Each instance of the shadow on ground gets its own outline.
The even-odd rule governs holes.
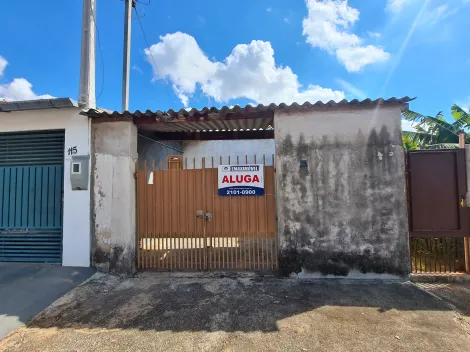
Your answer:
[[[337,311],[328,312],[330,319],[355,319],[356,310],[340,310],[339,307],[352,307],[371,308],[385,317],[392,317],[401,311],[451,311],[448,306],[408,283],[391,282],[317,281],[311,283],[285,279],[235,278],[228,277],[210,278],[170,278],[161,274],[148,272],[126,279],[115,276],[99,276],[76,289],[58,301],[35,318],[27,326],[35,328],[80,328],[131,329],[165,331],[215,331],[270,332],[278,330],[278,322],[284,319],[325,307],[336,307]]]
[[[56,265],[20,263],[0,263],[0,339],[24,324],[63,295],[94,274],[95,270],[91,268],[84,268],[64,267]]]

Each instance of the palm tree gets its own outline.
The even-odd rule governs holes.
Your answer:
[[[454,104],[451,109],[451,114],[454,118],[454,122],[450,123],[445,120],[442,112],[439,112],[435,117],[425,116],[410,110],[403,112],[402,116],[406,120],[416,123],[415,128],[416,132],[403,131],[403,140],[405,149],[409,150],[418,149],[453,149],[458,148],[458,135],[460,130],[468,130],[470,127],[470,115],[460,107]],[[466,133],[466,143],[470,143],[470,138]]]

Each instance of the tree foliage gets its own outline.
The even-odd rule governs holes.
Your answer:
[[[408,131],[403,131],[403,143],[406,150],[421,149],[451,149],[458,148],[458,135],[460,130],[467,131],[470,127],[470,114],[458,106],[454,104],[451,109],[451,114],[454,120],[453,122],[446,121],[442,112],[440,112],[434,117],[426,116],[410,110],[402,113],[404,119],[415,123],[414,127],[416,131],[412,132]],[[466,133],[466,143],[470,143],[470,138]]]

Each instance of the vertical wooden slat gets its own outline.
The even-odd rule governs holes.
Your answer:
[[[158,200],[158,192],[157,192],[159,180],[159,175],[156,164],[155,160],[152,160],[153,177],[153,181],[151,189],[153,206],[152,220],[153,224],[153,238],[152,255],[153,261],[152,266],[155,270],[159,268],[159,250],[158,252],[159,235],[157,227],[158,225],[158,218],[160,202]]]
[[[246,242],[247,240],[248,254],[248,269],[252,270],[251,269],[251,249],[250,226],[249,205],[249,201],[248,196],[245,196],[245,205],[247,228],[246,226],[247,232],[247,237]],[[245,165],[249,164],[248,163],[248,156],[246,153],[245,158]]]
[[[185,268],[189,270],[189,250],[188,239],[189,235],[188,226],[189,222],[188,221],[189,217],[188,204],[188,195],[189,191],[188,182],[188,172],[187,159],[186,157],[184,161],[185,183],[185,215],[184,219],[185,227],[185,244],[184,244],[186,260]]]
[[[193,158],[193,182],[192,186],[193,190],[193,198],[194,210],[197,210],[196,197],[196,165],[195,158]],[[196,249],[194,255],[195,265],[195,269],[198,269],[198,265],[199,259],[198,261],[199,255],[197,245],[197,240],[198,239],[194,238],[194,244],[192,247]],[[197,235],[197,218],[196,218],[192,218],[196,220],[194,220],[194,230],[196,237]],[[193,217],[196,215],[192,214]]]
[[[142,251],[143,255],[143,267],[148,269],[148,261],[147,263],[148,257],[148,211],[149,207],[147,187],[148,179],[147,164],[147,160],[144,160],[144,177],[142,187],[143,194],[144,214],[143,213],[144,219],[142,235],[143,234],[144,247]]]
[[[177,169],[178,170],[174,172],[176,176],[177,190],[176,189],[177,197],[177,204],[176,208],[177,212],[177,216],[176,220],[177,220],[176,240],[178,249],[177,250],[178,255],[177,260],[177,268],[181,270],[181,244],[180,240],[181,234],[181,225],[180,206],[178,206],[182,203],[180,201],[180,197],[181,191],[180,193],[181,183],[181,166]]]
[[[163,162],[160,158],[159,167],[159,175],[160,183],[159,192],[160,214],[159,213],[160,230],[158,244],[159,251],[158,254],[158,263],[159,261],[158,268],[165,268],[165,253],[164,244],[165,238],[164,225],[165,221],[164,216],[164,207],[166,206],[165,201],[163,189],[164,185]]]
[[[150,193],[152,206],[151,209],[151,220],[152,224],[151,243],[150,247],[151,253],[151,268],[155,269],[157,267],[156,260],[157,259],[156,252],[156,243],[157,239],[156,232],[156,210],[157,204],[155,192],[157,177],[155,165],[155,161],[156,160],[152,159],[152,184],[147,188]]]
[[[268,257],[269,259],[268,250],[268,222],[267,201],[267,194],[268,190],[267,185],[267,178],[268,178],[266,170],[267,170],[266,165],[266,156],[267,155],[263,154],[263,158],[264,178],[264,183],[265,191],[263,199],[264,197],[264,214],[265,238],[266,256],[264,260],[264,263],[266,267],[267,270],[268,266]],[[263,252],[263,258],[264,256],[264,250]]]
[[[208,269],[212,270],[214,266],[213,260],[214,252],[213,240],[214,238],[216,229],[215,224],[215,199],[217,192],[218,186],[217,173],[215,173],[214,162],[214,158],[212,155],[211,160],[211,178],[210,187],[211,211],[213,215],[212,220],[213,224],[212,225],[212,230],[210,238],[210,268]]]
[[[203,204],[202,208],[203,212],[203,239],[202,243],[203,249],[202,254],[203,252],[203,267],[205,271],[207,268],[207,255],[206,234],[206,220],[205,215],[207,210],[206,205],[206,192],[205,171],[205,157],[202,157],[201,163],[202,165],[202,178],[201,176],[202,182],[202,198]]]
[[[174,171],[173,167],[167,169],[168,174],[169,190],[168,205],[169,203],[169,226],[170,224],[169,231],[169,247],[167,252],[169,257],[170,270],[173,269],[174,254],[175,252],[173,244],[174,232],[173,220],[174,198],[175,194],[174,189]]]

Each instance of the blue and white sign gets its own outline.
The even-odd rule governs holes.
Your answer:
[[[253,164],[251,165],[220,165],[218,168],[218,196],[257,196],[264,195],[264,166],[261,164]]]

